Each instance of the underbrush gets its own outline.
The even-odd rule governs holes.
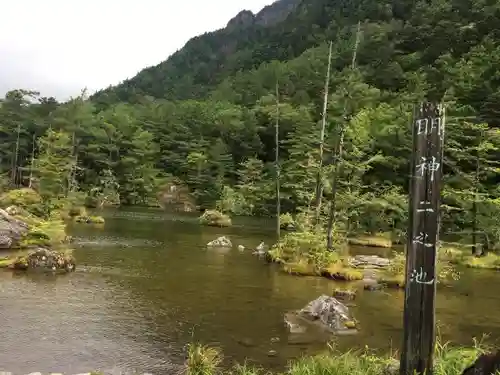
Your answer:
[[[500,255],[492,252],[487,253],[485,256],[474,256],[468,251],[454,247],[444,247],[440,252],[440,259],[446,260],[452,263],[458,265],[462,265],[471,268],[485,269],[496,270],[500,270]]]
[[[381,271],[379,278],[379,282],[380,282],[391,288],[405,288],[406,258],[405,254],[397,253],[391,260],[391,262],[387,269]],[[459,279],[460,275],[452,263],[448,260],[438,258],[436,265],[437,282],[445,284],[451,281]]]
[[[289,365],[287,370],[280,375],[366,375],[399,374],[399,362],[393,353],[383,356],[377,355],[368,349],[339,353],[333,346],[329,346],[329,350],[319,355],[307,357],[294,361]],[[245,365],[238,365],[231,369],[225,370],[220,367],[222,360],[222,355],[219,350],[207,346],[191,344],[188,351],[188,358],[185,364],[185,375],[257,375],[272,374],[263,370]],[[442,343],[437,339],[434,357],[434,375],[460,375],[465,368],[471,365],[480,354],[486,352],[486,348],[475,340],[473,346],[469,348],[452,346],[448,343]]]
[[[199,221],[201,225],[220,227],[229,227],[233,224],[231,218],[227,215],[219,211],[215,210],[207,210],[199,217]]]
[[[391,233],[378,233],[374,235],[363,234],[348,238],[348,243],[351,245],[368,247],[385,248],[390,248],[394,245],[391,237]]]
[[[363,274],[358,270],[349,267],[348,262],[348,258],[346,254],[347,244],[345,237],[338,232],[334,232],[333,239],[333,245],[334,251],[329,251],[326,246],[326,235],[319,231],[289,232],[270,250],[269,254],[272,260],[282,265],[282,269],[286,272],[293,275],[310,276],[322,276],[334,279],[343,280],[359,280],[363,278]]]

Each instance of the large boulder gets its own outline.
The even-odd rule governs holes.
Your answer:
[[[226,236],[222,236],[212,241],[207,244],[208,247],[232,247],[232,243],[229,238],[225,237]]]
[[[6,210],[0,209],[0,249],[8,249],[18,247],[19,244],[24,235],[28,232],[29,228],[28,224],[11,216]]]
[[[355,319],[351,315],[347,306],[346,306],[332,296],[322,295],[308,304],[303,308],[295,313],[296,318],[292,325],[289,323],[290,319],[290,314],[286,315],[288,318],[287,323],[290,328],[294,325],[301,325],[314,324],[321,327],[326,330],[336,334],[351,333],[357,332]]]
[[[67,272],[74,271],[75,267],[75,261],[72,255],[66,253],[48,249],[46,248],[39,248],[33,251],[32,251],[25,256],[18,257],[12,264],[11,268],[18,270],[53,272]]]

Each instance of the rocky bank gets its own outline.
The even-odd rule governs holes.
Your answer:
[[[55,216],[47,220],[41,219],[41,199],[33,189],[21,189],[8,191],[0,196],[0,218],[0,268],[27,271],[68,272],[75,270],[75,261],[70,250],[64,244],[69,240],[65,233],[65,225],[62,218]]]

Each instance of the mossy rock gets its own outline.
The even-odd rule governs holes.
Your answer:
[[[77,216],[73,219],[78,223],[97,224],[99,224],[100,225],[105,223],[105,219],[103,217],[99,216]]]
[[[53,218],[53,219],[42,221],[35,225],[31,226],[29,230],[22,240],[21,247],[46,246],[58,245],[66,243],[68,238],[65,231],[66,227],[65,223],[60,219]]]
[[[209,226],[224,227],[230,227],[232,224],[231,218],[229,216],[222,213],[216,210],[206,210],[203,214],[199,219],[200,224]]]
[[[15,270],[26,271],[36,271],[49,272],[64,273],[74,271],[75,267],[75,260],[70,250],[64,251],[57,251],[46,248],[39,248],[26,254],[21,255],[12,260],[7,267]]]
[[[364,277],[363,272],[357,269],[345,266],[341,262],[337,262],[322,270],[321,275],[328,278],[335,280],[350,281],[362,280]]]
[[[21,248],[25,248],[43,246],[51,246],[51,240],[50,235],[40,228],[36,227],[31,228],[21,241],[20,246]]]
[[[30,226],[37,226],[41,224],[44,220],[37,216],[31,213],[25,209],[17,206],[10,206],[5,209],[7,213],[16,219],[21,221],[25,223]]]
[[[280,228],[284,230],[291,231],[297,230],[296,229],[296,224],[294,219],[292,215],[288,213],[280,215]]]
[[[44,207],[42,203],[42,199],[40,195],[34,190],[30,188],[22,188],[8,191],[0,195],[0,207],[16,206],[25,209],[31,213],[38,216],[43,216],[44,212]]]
[[[81,216],[88,216],[87,213],[86,208],[83,206],[74,206],[69,208],[67,215],[72,218],[74,217]]]
[[[348,320],[344,322],[345,327],[349,329],[356,329],[357,327],[357,325],[355,321],[351,320]]]

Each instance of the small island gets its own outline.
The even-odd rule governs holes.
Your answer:
[[[65,231],[64,212],[54,212],[46,213],[42,198],[35,190],[26,188],[7,191],[0,196],[0,225],[1,251],[7,255],[0,255],[0,267],[9,269],[25,271],[30,270],[56,272],[69,272],[75,270],[75,260],[68,245],[69,239]]]

